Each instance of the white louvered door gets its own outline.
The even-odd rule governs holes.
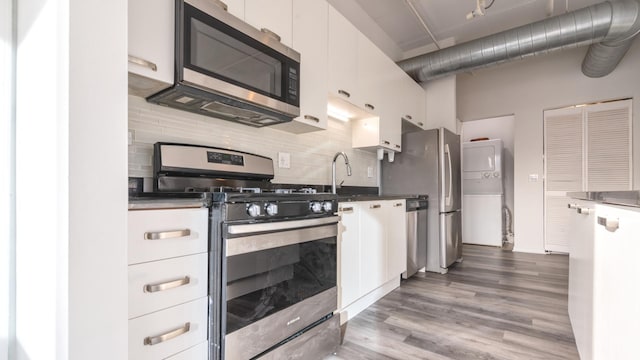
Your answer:
[[[566,208],[569,200],[565,193],[573,191],[581,191],[583,187],[584,168],[583,147],[584,132],[583,121],[583,113],[581,108],[570,108],[545,111],[544,115],[545,191],[545,251],[551,251],[568,252],[568,233],[569,213]]]
[[[586,191],[603,191],[632,190],[632,149],[631,112],[632,100],[623,100],[609,103],[597,104],[585,107],[586,137]]]
[[[565,193],[579,191],[603,191],[630,190],[632,186],[632,152],[631,121],[632,117],[631,100],[622,100],[611,102],[569,108],[544,111],[545,197],[545,238],[544,242],[546,251],[569,252],[569,240],[568,236],[569,216],[566,205],[571,201]]]

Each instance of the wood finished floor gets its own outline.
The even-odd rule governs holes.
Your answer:
[[[328,358],[335,360],[394,359],[402,360],[421,359],[545,359],[579,359],[567,312],[568,257],[563,255],[545,255],[518,253],[491,247],[465,245],[463,251],[464,261],[453,268],[445,275],[433,273],[418,273],[392,292],[347,323],[343,343],[336,355]]]

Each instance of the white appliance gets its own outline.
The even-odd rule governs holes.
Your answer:
[[[498,139],[487,140],[463,143],[462,170],[463,184],[463,233],[462,237],[463,243],[494,246],[502,246],[502,212],[504,191],[502,157],[503,147],[502,140]]]

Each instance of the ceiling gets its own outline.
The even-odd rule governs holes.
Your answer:
[[[505,30],[541,20],[547,17],[561,14],[598,3],[603,0],[495,0],[492,5],[490,0],[485,0],[485,15],[467,20],[466,15],[476,8],[476,0],[329,0],[329,2],[394,60],[400,60],[453,45],[490,35]],[[433,36],[434,41],[411,8],[413,7]]]

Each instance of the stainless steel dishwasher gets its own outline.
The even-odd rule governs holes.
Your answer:
[[[406,279],[415,274],[420,269],[426,266],[427,256],[427,218],[428,196],[422,196],[415,198],[410,198],[406,200],[407,223],[407,271],[402,274],[402,278]]]

